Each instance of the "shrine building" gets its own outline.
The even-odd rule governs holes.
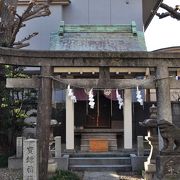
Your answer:
[[[143,80],[151,79],[156,73],[156,68],[146,65],[137,66],[131,65],[131,58],[127,59],[129,63],[128,66],[116,66],[112,58],[116,61],[116,55],[111,57],[107,66],[98,67],[94,63],[92,53],[103,53],[102,60],[108,61],[109,56],[114,53],[127,53],[130,58],[132,52],[147,52],[144,33],[156,12],[162,0],[155,1],[131,0],[53,0],[50,5],[50,9],[52,13],[47,19],[31,21],[28,25],[29,29],[22,31],[21,36],[35,29],[40,33],[39,37],[33,39],[30,46],[28,48],[32,50],[46,50],[62,52],[67,54],[72,52],[79,53],[85,53],[86,58],[92,59],[84,67],[80,64],[76,64],[76,60],[72,60],[76,66],[72,66],[65,62],[64,66],[53,66],[53,75],[58,78],[54,78],[53,89],[52,107],[57,116],[52,118],[56,119],[62,124],[55,129],[55,134],[62,136],[62,141],[65,145],[65,150],[73,150],[87,152],[116,151],[123,149],[131,149],[136,148],[136,140],[138,135],[146,135],[146,131],[139,126],[139,122],[149,117],[149,109],[153,104],[157,105],[156,91],[154,86],[146,89],[146,81]],[[170,98],[173,102],[172,106],[174,107],[173,116],[174,121],[177,121],[179,105],[177,99],[178,89],[171,92]],[[178,76],[179,71],[176,67],[169,69],[169,75]],[[19,10],[22,11],[26,1],[19,1]],[[116,86],[116,80],[123,80],[123,83]],[[66,80],[66,85],[62,86],[63,81],[59,79]],[[112,80],[114,83],[113,87],[108,85]],[[122,57],[118,56],[119,63]],[[137,83],[139,79],[142,83]],[[79,57],[84,63],[83,58]],[[51,67],[51,58],[49,62]],[[129,82],[129,79],[133,80]]]

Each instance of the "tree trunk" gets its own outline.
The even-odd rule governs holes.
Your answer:
[[[18,0],[2,0],[2,7],[1,16],[0,33],[0,46],[7,47],[12,47],[12,41],[11,43],[12,37],[13,28],[14,22],[15,14],[17,6],[17,4]]]

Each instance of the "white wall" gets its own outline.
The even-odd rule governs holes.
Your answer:
[[[59,25],[61,20],[64,20],[66,24],[130,24],[134,20],[137,25],[137,29],[143,31],[142,10],[142,0],[71,0],[71,4],[67,6],[63,7],[60,5],[50,5],[51,15],[47,17],[43,17],[31,20],[26,23],[26,27],[22,28],[20,32],[17,37],[17,41],[25,37],[34,32],[39,32],[39,35],[35,37],[30,40],[30,46],[26,47],[26,49],[45,50],[49,50],[50,34],[52,32],[57,32]],[[18,6],[18,12],[23,12],[25,6]]]
[[[62,7],[59,5],[50,5],[51,15],[46,17],[42,17],[28,21],[26,24],[26,27],[22,28],[20,32],[18,34],[17,39],[21,39],[28,36],[28,35],[33,33],[34,32],[39,32],[39,35],[36,36],[30,40],[30,46],[26,47],[26,49],[45,50],[49,50],[50,37],[50,33],[53,32],[57,32],[60,22],[62,19]],[[25,6],[22,6],[18,7],[18,12],[23,12],[23,10]]]
[[[71,0],[71,4],[68,6],[64,7],[63,16],[64,16],[64,20],[66,24],[130,24],[133,20],[136,22],[138,30],[143,30],[142,9],[142,0]]]

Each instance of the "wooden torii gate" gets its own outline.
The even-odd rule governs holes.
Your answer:
[[[118,89],[135,88],[137,85],[143,88],[156,88],[157,96],[158,119],[165,119],[171,122],[172,120],[170,96],[170,88],[180,89],[180,82],[170,77],[168,68],[180,68],[180,53],[136,52],[74,52],[52,51],[40,51],[18,50],[2,48],[0,50],[0,64],[6,64],[24,66],[39,66],[41,69],[41,74],[39,79],[21,79],[21,82],[17,79],[11,79],[7,80],[7,86],[10,87],[29,88],[29,83],[31,84],[31,88],[39,88],[38,104],[37,133],[39,141],[38,152],[39,150],[39,180],[47,180],[48,149],[49,135],[49,128],[51,116],[52,85],[53,78],[59,78],[53,76],[53,67],[99,67],[99,79],[59,79],[62,83],[69,84],[73,86],[82,86],[85,88],[120,88]],[[140,67],[155,68],[155,78],[149,78],[144,80],[126,79],[110,79],[109,67],[129,67],[133,68]]]

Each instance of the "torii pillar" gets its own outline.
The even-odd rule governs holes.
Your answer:
[[[170,83],[168,67],[162,64],[158,66],[157,65],[156,72],[156,87],[157,105],[157,119],[158,121],[163,119],[169,121],[171,124],[172,122],[172,114],[171,107],[170,90]],[[159,142],[159,146],[161,150],[163,146],[163,144],[162,139],[160,135],[159,138],[160,136]]]
[[[39,88],[38,99],[38,104],[37,123],[37,130],[38,146],[39,160],[38,158],[39,168],[39,180],[47,180],[48,174],[47,175],[48,167],[49,147],[49,141],[50,129],[50,125],[52,106],[52,81],[50,77],[52,74],[52,67],[48,66],[45,66],[41,67],[41,76]]]
[[[158,114],[157,119],[159,120],[164,119],[170,122],[172,122],[171,102],[170,95],[170,85],[169,74],[168,67],[163,65],[158,65],[156,69],[156,80],[157,78],[156,87],[157,104]]]

